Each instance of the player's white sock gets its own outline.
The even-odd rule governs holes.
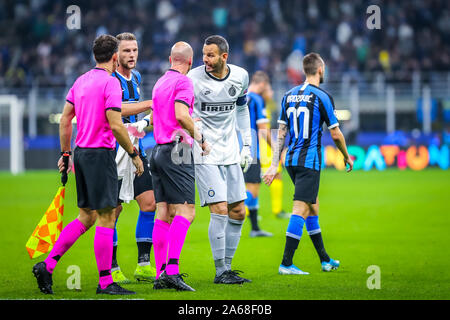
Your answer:
[[[228,218],[228,219],[225,231],[226,244],[225,255],[225,261],[227,270],[231,270],[231,262],[233,258],[241,237],[241,232],[244,220],[239,220]]]
[[[226,238],[225,235],[225,231],[228,219],[227,215],[223,215],[211,213],[211,217],[208,232],[209,239],[212,251],[214,261],[216,269],[216,275],[218,276],[227,270],[225,264],[225,242]]]

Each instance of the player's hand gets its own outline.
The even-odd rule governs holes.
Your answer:
[[[201,148],[202,148],[202,152],[201,155],[204,156],[208,155],[210,153],[211,149],[211,148],[207,142],[205,140],[204,142],[200,144]]]
[[[353,168],[353,161],[350,156],[349,158],[344,158],[344,162],[346,166],[346,170],[347,172],[351,172]]]
[[[270,186],[274,179],[277,173],[279,167],[271,165],[264,175],[262,177],[263,180],[266,185]]]
[[[63,156],[61,156],[58,161],[57,166],[58,164],[59,172],[61,173],[65,170],[67,172],[69,172],[72,168],[73,164],[72,160],[72,156],[69,156],[68,167],[69,168],[65,168],[63,160]]]
[[[146,127],[147,127],[149,123],[148,121],[143,119],[144,120],[142,120],[129,124],[129,126],[135,127],[139,133],[142,133]]]
[[[240,164],[243,169],[244,174],[246,172],[247,172],[253,160],[251,153],[250,146],[243,146],[240,156],[241,156],[241,162]]]
[[[143,165],[143,163],[139,156],[135,156],[132,160],[133,164],[136,168],[135,174],[138,176],[141,176],[144,170]]]

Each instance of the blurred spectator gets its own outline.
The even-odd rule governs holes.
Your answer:
[[[271,76],[284,73],[293,84],[302,81],[298,59],[310,51],[318,51],[326,60],[329,73],[331,77],[348,73],[355,82],[373,72],[383,72],[389,81],[411,81],[414,72],[422,71],[424,81],[428,81],[430,71],[450,71],[450,2],[446,0],[400,2],[396,1],[281,0],[217,1],[169,0],[94,1],[82,0],[76,2],[81,10],[81,30],[67,30],[65,22],[67,17],[66,8],[73,3],[67,0],[57,1],[45,0],[0,2],[0,83],[9,86],[29,86],[36,78],[41,85],[62,85],[90,68],[93,64],[90,49],[96,35],[107,32],[115,35],[125,31],[134,32],[138,37],[140,46],[139,70],[144,73],[161,73],[167,65],[167,56],[172,42],[180,40],[189,41],[193,46],[195,54],[195,63],[201,63],[201,48],[205,37],[217,32],[228,38],[230,46],[230,62],[243,65],[251,74],[258,69],[265,70]],[[366,8],[374,3],[381,7],[381,30],[370,30],[366,28]]]

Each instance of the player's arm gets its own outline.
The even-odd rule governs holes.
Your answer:
[[[61,117],[59,129],[60,136],[60,140],[61,152],[70,152],[71,150],[72,125],[72,120],[75,116],[75,109],[73,104],[67,101],[64,106],[63,112]],[[61,156],[58,162],[59,173],[66,169],[65,168],[63,162],[63,157]],[[71,156],[69,156],[69,163],[68,167],[66,171],[70,170],[72,166]]]
[[[203,135],[199,131],[195,125],[194,122],[189,113],[189,108],[186,104],[181,102],[175,101],[175,115],[176,119],[182,128],[186,130],[191,137],[199,143],[203,151],[202,155],[206,155],[209,153],[210,149],[209,145],[204,139]]]
[[[153,124],[153,116],[152,118],[153,113],[152,111],[142,119],[139,121],[132,123],[128,124],[136,128],[138,132],[143,132],[145,128]]]
[[[236,113],[237,125],[241,135],[243,143],[243,145],[240,156],[241,158],[241,164],[244,174],[248,170],[253,160],[251,153],[251,146],[252,142],[250,120],[250,116],[247,104],[242,105],[236,105]]]
[[[121,109],[122,116],[127,116],[134,115],[151,110],[153,104],[152,100],[144,100],[146,101],[142,101],[134,103],[127,103],[123,102],[121,106],[122,111]]]
[[[256,124],[258,132],[263,138],[267,143],[270,147],[272,142],[270,131],[270,129],[269,120],[266,115],[266,110],[265,103],[264,99],[261,99],[261,101],[257,100],[255,100],[256,114]]]
[[[272,147],[273,156],[271,165],[267,171],[263,176],[263,181],[268,185],[270,185],[277,174],[279,162],[280,162],[282,152],[287,134],[288,129],[286,124],[280,123],[279,125],[277,138],[276,143]]]
[[[251,149],[252,139],[251,131],[250,114],[247,102],[247,94],[249,82],[249,77],[247,71],[243,75],[242,82],[243,86],[239,96],[236,102],[236,122],[237,128],[241,135],[243,146],[240,154],[241,162],[240,164],[243,169],[244,174],[248,170],[253,160],[251,153]]]
[[[121,147],[129,154],[132,159],[133,164],[136,168],[136,173],[139,177],[143,172],[143,164],[129,137],[128,132],[122,121],[121,108],[122,103],[120,85],[119,81],[115,78],[111,77],[106,84],[104,93],[105,97],[105,115],[114,136]]]
[[[340,151],[343,155],[345,164],[348,165],[347,172],[351,171],[353,167],[353,162],[347,150],[345,138],[338,126],[335,127],[330,129],[331,136],[335,144]]]
[[[272,141],[270,131],[270,127],[268,122],[263,122],[261,123],[257,123],[258,133],[258,134],[260,133],[263,138],[267,143],[270,147],[272,145]]]
[[[330,131],[332,139],[337,147],[343,155],[345,164],[348,165],[347,172],[351,171],[353,167],[353,162],[351,158],[348,153],[344,136],[339,128],[339,123],[336,116],[334,102],[331,96],[325,95],[319,99],[319,111],[327,126]]]
[[[142,161],[138,155],[129,137],[128,132],[122,121],[121,114],[118,110],[108,109],[106,112],[106,116],[109,124],[111,128],[113,134],[119,144],[130,156],[136,168],[136,173],[139,177],[143,172],[143,165]]]

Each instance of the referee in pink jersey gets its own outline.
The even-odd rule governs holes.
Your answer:
[[[122,122],[121,117],[122,92],[119,81],[110,75],[116,70],[118,55],[118,40],[110,35],[101,35],[95,39],[93,46],[93,54],[97,63],[95,68],[87,72],[79,77],[68,92],[60,124],[60,131],[61,157],[58,162],[60,172],[70,170],[72,164],[71,153],[72,120],[75,116],[77,120],[77,128],[76,147],[74,151],[74,163],[79,216],[64,228],[50,253],[45,261],[37,263],[33,268],[33,273],[36,277],[39,289],[45,294],[52,294],[52,273],[58,261],[77,240],[84,233],[98,220],[94,241],[94,249],[99,275],[99,283],[97,289],[97,294],[105,294],[122,295],[135,293],[121,287],[112,281],[111,270],[115,216],[114,209],[117,203],[118,187],[118,179],[115,158],[115,147],[116,141],[128,152],[136,169],[136,174],[141,175],[143,171],[143,164],[128,136],[128,132]],[[63,157],[69,157],[69,163],[67,169],[63,162]]]
[[[178,42],[172,47],[169,59],[171,67],[155,84],[152,95],[154,136],[157,144],[152,151],[150,162],[156,205],[157,205],[156,218],[152,236],[154,245],[155,260],[157,275],[154,285],[154,289],[161,289],[172,288],[182,291],[196,291],[183,281],[184,274],[180,274],[178,265],[181,252],[189,226],[193,222],[195,215],[195,173],[192,152],[193,137],[201,146],[205,155],[209,152],[209,146],[195,127],[194,123],[191,117],[194,101],[194,91],[192,82],[186,75],[192,66],[193,50],[187,42]]]

